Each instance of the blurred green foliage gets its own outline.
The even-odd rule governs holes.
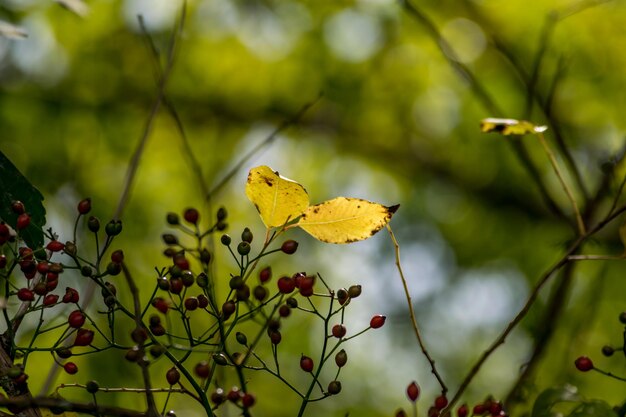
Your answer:
[[[331,1],[309,0],[190,0],[172,72],[164,92],[179,114],[193,153],[209,186],[217,184],[246,152],[266,139],[272,130],[322,93],[323,97],[296,123],[248,160],[207,205],[172,116],[162,107],[149,136],[123,217],[125,228],[119,242],[137,275],[152,285],[153,267],[166,265],[159,236],[165,230],[164,213],[195,205],[206,212],[223,204],[231,211],[230,232],[236,236],[247,225],[260,236],[264,228],[244,194],[245,175],[251,166],[265,164],[308,186],[312,204],[343,194],[402,206],[392,223],[402,247],[403,259],[425,339],[449,386],[454,390],[474,361],[522,306],[532,286],[574,237],[572,213],[539,143],[532,137],[511,139],[479,133],[478,124],[483,117],[512,117],[550,126],[547,136],[584,211],[597,207],[588,224],[596,222],[609,208],[610,199],[597,202],[592,198],[605,177],[600,166],[620,157],[624,149],[626,92],[623,82],[626,7],[623,2],[555,0],[544,2],[481,0],[404,1],[382,0]],[[70,233],[76,201],[91,195],[97,216],[112,219],[124,184],[127,167],[144,129],[158,91],[153,58],[136,16],[141,14],[164,63],[170,35],[182,8],[179,0],[91,0],[84,19],[48,0],[5,0],[0,3],[0,19],[23,28],[29,35],[24,39],[0,38],[0,150],[43,192],[51,226],[63,236]],[[540,390],[568,382],[577,386],[581,395],[621,405],[625,386],[596,374],[577,374],[572,363],[581,353],[594,357],[597,365],[624,375],[626,361],[599,355],[602,345],[621,343],[621,327],[616,318],[624,308],[625,287],[622,262],[579,263],[566,279],[545,288],[528,316],[480,373],[464,399],[472,404],[488,396],[506,397],[543,332],[552,323],[554,332],[531,378],[523,385],[521,406],[514,413],[523,416]],[[362,283],[364,292],[353,328],[367,322],[372,313],[387,313],[389,326],[351,342],[342,395],[314,405],[308,415],[353,416],[391,415],[398,406],[407,406],[403,388],[414,379],[424,388],[423,413],[439,389],[415,343],[394,262],[392,245],[384,234],[349,247],[325,246],[298,232],[299,256],[276,266],[283,274],[299,270],[318,271],[337,287]],[[112,352],[105,359],[84,358],[80,377],[116,387],[140,373]],[[255,376],[254,389],[258,394],[258,415],[292,416],[297,399],[261,375]],[[304,340],[312,350],[320,337],[287,320],[284,334],[295,371]],[[609,226],[586,248],[589,253],[621,254],[616,224]],[[625,169],[617,164],[603,196],[614,196]],[[35,393],[44,381],[50,357],[40,356],[42,374],[30,378]],[[551,298],[561,288],[561,312],[548,317]],[[217,248],[220,273],[228,277],[228,257]],[[181,416],[195,415],[183,398],[174,403]],[[552,210],[536,184],[541,181],[558,210]],[[113,401],[142,405],[135,394]],[[154,368],[154,379],[164,385],[164,369]],[[562,149],[569,151],[580,181]]]

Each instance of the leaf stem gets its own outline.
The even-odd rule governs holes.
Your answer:
[[[585,235],[586,232],[584,223],[577,204],[575,199],[571,190],[563,178],[562,174],[555,157],[548,145],[542,132],[538,132],[537,135],[551,163],[555,173],[557,176],[570,202],[575,213],[579,234],[581,236]]]
[[[431,367],[431,371],[435,376],[442,390],[443,395],[447,394],[448,389],[435,366],[435,362],[430,355],[427,350],[417,323],[408,286],[400,261],[400,247],[390,226],[387,224],[387,229],[389,233],[395,249],[395,261],[403,286],[409,310],[412,326],[422,352],[429,362]]]

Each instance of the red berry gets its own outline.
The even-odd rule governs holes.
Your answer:
[[[286,240],[281,246],[281,251],[289,255],[295,253],[298,247],[298,242],[297,242],[293,240]]]
[[[64,303],[77,303],[79,300],[79,295],[78,291],[72,288],[68,287],[66,287],[66,292],[62,299],[63,304]]]
[[[89,198],[85,198],[79,202],[77,207],[78,211],[81,215],[83,215],[88,214],[91,209],[91,199]]]
[[[242,405],[247,408],[252,407],[255,403],[256,399],[255,398],[252,394],[249,393],[245,393],[242,398]]]
[[[284,276],[279,279],[277,283],[279,291],[280,292],[284,294],[288,294],[294,291],[295,287],[295,281],[291,278],[287,276]]]
[[[111,261],[116,264],[120,264],[123,262],[124,258],[124,254],[122,250],[115,250],[111,255]]]
[[[155,298],[154,298],[152,302],[152,306],[156,308],[159,311],[164,314],[168,311],[169,307],[168,303],[163,298],[157,297]]]
[[[199,305],[198,299],[195,297],[188,297],[185,301],[184,303],[187,310],[192,311],[197,309]]]
[[[218,405],[224,402],[226,398],[226,397],[223,390],[224,389],[218,388],[211,394],[211,400],[214,404]]]
[[[11,208],[14,213],[20,215],[24,213],[25,213],[25,207],[24,205],[21,201],[17,200],[18,201],[13,201],[11,204]]]
[[[410,401],[415,402],[419,397],[420,392],[420,388],[418,384],[414,381],[408,385],[408,386],[406,390],[407,397],[408,397]]]
[[[467,404],[464,404],[460,406],[457,411],[457,416],[460,417],[467,417],[469,413],[469,410]]]
[[[501,413],[503,409],[502,403],[498,401],[494,401],[490,404],[489,411],[492,416],[500,416]]]
[[[21,288],[17,293],[18,299],[22,301],[33,301],[35,298],[35,294],[30,289],[26,288]]]
[[[58,295],[50,294],[44,298],[43,303],[44,306],[49,306],[53,305],[57,303],[59,297]]]
[[[198,303],[198,307],[203,309],[207,307],[209,305],[209,301],[207,296],[203,294],[201,294],[197,296]]]
[[[382,315],[377,315],[373,316],[370,322],[370,327],[374,329],[380,328],[384,325],[386,320],[386,316]]]
[[[309,357],[302,355],[300,361],[300,366],[303,371],[308,372],[312,372],[313,368],[314,368],[314,364],[313,360]]]
[[[272,274],[271,267],[268,266],[261,270],[259,274],[259,278],[261,283],[265,283],[271,279]]]
[[[184,211],[184,212],[183,216],[186,221],[190,223],[196,225],[199,219],[199,211],[194,208],[189,208]]]
[[[38,273],[43,274],[47,274],[49,270],[49,266],[48,262],[44,261],[37,263],[37,267],[36,268]]]
[[[34,256],[33,250],[27,247],[20,247],[18,251],[19,253],[20,258],[23,260],[32,260]]]
[[[485,404],[479,403],[473,407],[473,414],[476,415],[482,415],[486,413],[487,412],[487,408]]]
[[[208,377],[210,372],[210,368],[207,361],[201,361],[195,366],[194,370],[197,376],[204,379]]]
[[[188,270],[190,269],[190,265],[188,260],[186,259],[184,255],[180,254],[174,257],[174,264],[184,271],[184,270]]]
[[[27,213],[23,213],[18,216],[17,220],[16,227],[18,230],[22,230],[26,228],[30,223],[31,219],[29,215]]]
[[[232,300],[228,300],[230,301],[225,302],[222,307],[222,312],[223,314],[225,319],[226,319],[232,315],[236,310],[236,304]]]
[[[75,374],[78,372],[78,368],[76,364],[73,362],[66,362],[63,367],[65,371],[66,372],[71,375]]]
[[[179,382],[180,378],[180,374],[176,367],[171,367],[166,373],[166,378],[168,382],[170,385],[174,385]]]
[[[54,241],[50,241],[46,246],[46,249],[52,252],[58,252],[62,251],[65,247],[65,245],[59,241],[53,240]]]
[[[172,277],[169,282],[170,282],[170,292],[173,294],[179,294],[182,292],[184,285],[183,280],[179,277]]]
[[[337,338],[341,338],[344,337],[347,331],[345,326],[342,324],[337,324],[332,327],[332,332],[333,336]]]
[[[585,356],[581,356],[575,360],[575,364],[576,368],[580,371],[585,372],[592,370],[594,367],[593,363],[591,359]]]
[[[236,402],[240,400],[242,395],[241,394],[238,387],[235,386],[231,388],[227,395],[227,399],[232,402]]]
[[[33,289],[34,293],[42,296],[48,293],[47,285],[46,282],[42,281],[38,283],[33,287]]]
[[[291,309],[288,305],[284,304],[282,305],[281,305],[278,312],[279,312],[280,317],[284,317],[282,318],[288,317],[291,313]]]
[[[79,329],[78,329],[76,337],[74,343],[75,346],[87,346],[91,344],[93,340],[94,336],[94,331],[82,328],[81,328]]]
[[[437,410],[441,410],[445,408],[447,406],[448,402],[448,400],[446,396],[444,395],[440,395],[435,399],[434,406]]]
[[[272,344],[277,345],[281,342],[282,338],[282,336],[280,332],[276,330],[273,330],[269,332],[269,334],[270,340]]]

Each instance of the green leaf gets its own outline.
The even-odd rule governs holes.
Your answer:
[[[46,212],[42,203],[43,196],[21,173],[4,154],[0,150],[0,218],[15,229],[16,228],[17,216],[11,209],[11,203],[17,200],[22,201],[31,218],[30,225],[19,233],[21,237],[29,247],[35,249],[43,246],[44,239],[43,228],[46,222],[45,216]]]
[[[553,417],[560,414],[552,412],[552,409],[555,404],[563,402],[573,402],[580,401],[580,397],[577,393],[577,388],[569,385],[547,389],[540,394],[535,401],[533,408],[531,417]]]
[[[574,410],[568,417],[606,417],[617,416],[617,414],[608,403],[598,400],[591,400],[581,404],[577,407]]]

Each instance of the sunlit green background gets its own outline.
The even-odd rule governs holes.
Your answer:
[[[491,116],[522,118],[550,125],[546,138],[556,152],[555,125],[580,171],[587,194],[592,197],[603,176],[600,165],[620,153],[624,145],[626,10],[623,2],[483,0],[413,1],[430,20],[430,27],[394,0],[327,1],[321,0],[190,0],[166,94],[178,112],[206,183],[215,185],[252,149],[266,139],[274,129],[322,94],[322,98],[296,123],[251,157],[214,197],[214,204],[228,207],[231,236],[250,226],[257,245],[266,231],[243,191],[248,168],[264,163],[305,185],[314,203],[342,194],[402,206],[391,223],[401,245],[403,264],[425,341],[453,393],[478,356],[521,308],[533,285],[575,235],[570,225],[552,213],[506,137],[479,133],[479,120]],[[112,218],[122,191],[129,162],[142,135],[158,91],[152,54],[136,18],[141,14],[163,61],[182,3],[174,0],[90,0],[84,19],[48,0],[1,0],[0,18],[26,30],[27,39],[0,38],[0,148],[45,196],[49,225],[66,240],[70,239],[76,201],[91,195],[95,213],[103,220]],[[384,231],[368,241],[345,246],[325,245],[298,231],[291,236],[301,242],[297,255],[274,257],[275,274],[318,271],[335,288],[360,283],[364,292],[350,307],[346,321],[350,334],[366,326],[374,313],[387,314],[387,325],[347,344],[350,360],[342,375],[343,392],[338,396],[312,405],[307,416],[391,416],[398,407],[409,407],[403,390],[416,379],[425,391],[419,405],[423,416],[439,389],[414,339],[389,237]],[[586,397],[603,399],[614,405],[624,402],[624,384],[596,374],[579,374],[572,364],[577,355],[590,355],[598,366],[625,375],[624,357],[603,358],[599,351],[604,344],[620,345],[623,329],[617,319],[624,306],[626,287],[621,261],[578,265],[553,339],[525,391],[527,399],[513,414],[523,415],[541,389],[566,383],[575,384]],[[208,209],[172,117],[162,108],[154,121],[123,218],[124,232],[114,247],[123,248],[134,274],[145,284],[144,299],[153,285],[154,267],[167,265],[160,236],[166,230],[165,213],[191,206]],[[483,368],[463,399],[472,405],[489,395],[505,398],[532,351],[553,287],[547,286],[526,319]],[[141,387],[139,369],[116,352],[82,358],[77,376],[60,373],[54,385],[96,379],[108,387]],[[309,377],[298,369],[300,353],[317,352],[322,339],[319,328],[285,319],[284,370],[297,385],[305,386]],[[257,394],[256,416],[296,416],[298,398],[265,376],[250,373],[250,387]],[[522,140],[548,191],[570,220],[573,213],[540,145],[532,136]],[[616,221],[587,246],[587,253],[621,254]],[[34,393],[42,387],[50,366],[48,354],[36,357],[30,380]],[[99,401],[142,408],[141,395],[101,394]],[[592,224],[607,212],[624,170],[618,170]],[[528,84],[539,52],[545,52],[537,77],[531,112],[527,109]],[[175,397],[171,405],[181,416],[201,415],[187,398]],[[557,156],[582,208],[588,203],[561,154]],[[217,269],[226,279],[233,266],[226,252],[217,247]],[[158,361],[152,369],[154,386],[165,386],[166,361]],[[476,90],[478,84],[495,106],[489,107]],[[67,388],[61,395],[77,399],[80,391]],[[469,81],[462,71],[473,73],[476,81]],[[234,408],[221,415],[238,415]]]

